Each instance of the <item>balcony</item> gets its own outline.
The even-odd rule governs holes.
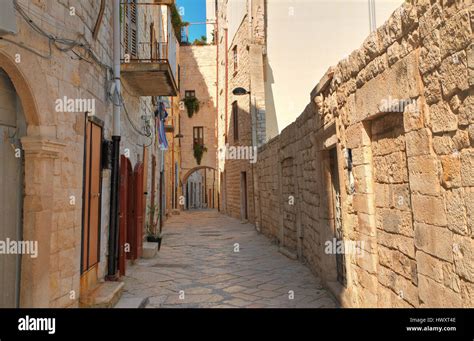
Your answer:
[[[155,3],[162,5],[171,5],[175,3],[175,0],[154,0]]]
[[[176,96],[178,93],[178,87],[176,81],[176,54],[170,55],[170,49],[168,43],[158,43],[153,50],[157,51],[148,58],[135,58],[127,56],[122,59],[121,68],[121,77],[132,87],[135,92],[141,96]]]
[[[140,3],[126,5],[124,10],[125,18],[122,28],[122,43],[121,76],[138,96],[177,96],[179,92],[177,80],[177,51],[179,44],[172,28],[170,10],[164,5],[160,6],[161,3],[166,4],[174,1],[155,1],[154,6],[140,6]],[[142,10],[154,11],[154,18],[164,22],[156,22],[147,28],[151,31],[147,42],[140,41],[146,38],[140,37],[137,28],[137,19],[143,17],[142,13],[137,9],[140,7],[145,8]],[[154,28],[160,28],[157,33]],[[167,20],[162,20],[162,18],[167,18]]]

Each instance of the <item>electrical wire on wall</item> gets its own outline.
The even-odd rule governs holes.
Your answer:
[[[72,52],[80,59],[91,63],[93,61],[95,63],[109,72],[112,73],[112,68],[98,59],[89,43],[87,42],[82,34],[78,34],[79,37],[75,40],[66,38],[57,37],[41,28],[26,12],[24,8],[19,4],[17,0],[13,0],[14,6],[16,10],[25,21],[35,32],[48,39],[49,54],[42,53],[22,43],[19,43],[7,38],[3,37],[0,39],[27,50],[44,59],[51,59],[52,55],[52,45],[58,50],[62,52]],[[85,52],[92,61],[75,51],[73,50],[76,48],[80,48]],[[57,26],[48,22],[52,26],[58,27]]]
[[[84,35],[73,32],[79,36],[77,39],[72,39],[57,37],[41,28],[31,17],[17,0],[13,0],[14,6],[16,10],[29,26],[36,32],[47,39],[49,52],[46,54],[40,52],[26,45],[4,37],[0,37],[0,39],[15,45],[29,51],[42,58],[50,60],[52,57],[52,45],[58,50],[65,53],[72,52],[77,58],[72,58],[78,60],[82,60],[90,64],[95,63],[107,71],[112,75],[114,70],[108,65],[99,60],[92,49],[91,45],[85,40]],[[154,130],[147,122],[143,129],[145,133],[135,125],[130,116],[123,98],[119,93],[119,103],[115,102],[111,94],[107,90],[110,99],[114,105],[123,107],[125,113],[128,121],[135,132],[141,136],[149,138],[150,142],[146,147],[153,145],[153,138]],[[48,24],[62,31],[68,31],[74,33],[65,27],[59,27],[51,22],[47,21]],[[32,15],[43,20],[41,15],[33,11]],[[146,102],[147,109],[151,114],[153,111]],[[82,54],[74,49],[81,49],[84,53]]]
[[[52,45],[50,40],[48,43],[49,51],[50,52],[46,55],[32,48],[27,46],[22,43],[19,43],[15,41],[4,37],[0,37],[0,40],[6,41],[30,52],[44,59],[51,59],[52,55]]]

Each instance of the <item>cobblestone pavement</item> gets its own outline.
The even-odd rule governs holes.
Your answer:
[[[253,225],[243,224],[237,220],[221,214],[214,210],[184,211],[167,221],[163,229],[163,244],[161,250],[154,259],[142,259],[127,269],[127,275],[124,279],[125,285],[124,297],[149,297],[147,308],[188,308],[233,308],[237,307],[254,308],[291,307],[312,308],[335,307],[335,301],[321,285],[319,280],[302,264],[279,253],[277,246],[272,244],[266,237],[257,233]],[[290,300],[291,290],[294,294],[294,298]],[[238,242],[238,253],[235,247]]]

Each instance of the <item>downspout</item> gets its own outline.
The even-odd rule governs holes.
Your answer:
[[[163,197],[164,192],[163,194],[164,168],[164,160],[165,162],[164,155],[164,150],[160,148],[160,186],[159,186],[160,204],[159,226],[160,233],[162,232],[163,226],[164,202]]]
[[[120,57],[121,51],[120,38],[120,0],[114,0],[113,5],[113,71],[115,87],[115,92],[113,95],[113,118],[112,147],[113,148],[112,157],[111,184],[109,233],[108,267],[108,272],[107,279],[112,280],[116,279],[117,275],[118,238],[118,227],[119,221],[118,217],[119,209],[119,168],[120,146],[121,134],[120,130],[121,96],[120,69]]]
[[[215,136],[216,140],[216,145],[219,149],[219,121],[220,123],[219,116],[219,59],[219,38],[218,40],[219,32],[218,19],[217,6],[215,9],[216,21],[214,25],[214,42],[216,46],[216,121],[215,119],[216,132]],[[216,168],[220,174],[220,162],[217,152],[216,159]],[[220,188],[221,184],[218,181],[218,189],[217,187],[218,196],[219,198]],[[220,203],[218,198],[218,211],[220,211]],[[214,186],[212,190],[214,191]],[[213,194],[214,197],[214,192]]]
[[[225,135],[225,139],[224,143],[227,149],[229,127],[228,129],[228,85],[229,81],[228,72],[228,68],[229,64],[228,59],[228,31],[227,26],[224,30],[225,40],[225,50],[224,48],[225,56],[225,99],[224,103],[225,117],[225,125],[224,129]],[[224,213],[228,214],[227,199],[228,188],[227,183],[227,175],[224,178],[224,188],[223,205],[223,209]],[[225,170],[226,161],[224,157],[224,172]]]

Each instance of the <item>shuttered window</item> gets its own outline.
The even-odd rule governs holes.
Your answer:
[[[137,32],[138,22],[137,24],[138,17],[137,13],[138,9],[136,0],[127,0],[127,5],[124,6],[125,15],[124,26],[124,39],[125,53],[131,55],[129,56],[133,58],[137,58]]]
[[[194,145],[198,144],[200,145],[204,145],[204,134],[203,127],[193,127],[193,141]]]

